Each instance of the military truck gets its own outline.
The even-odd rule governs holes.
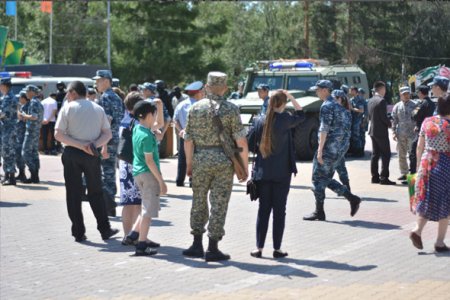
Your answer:
[[[310,89],[319,79],[326,79],[331,80],[337,89],[343,84],[350,86],[360,87],[368,91],[368,85],[366,73],[356,65],[330,65],[325,61],[321,60],[303,59],[296,60],[258,61],[254,67],[246,69],[248,74],[244,89],[244,99],[230,100],[240,108],[242,122],[249,127],[260,113],[263,101],[258,97],[257,90],[257,86],[262,83],[268,84],[271,90],[283,89],[287,90],[296,98],[303,108],[307,120],[294,129],[294,140],[296,153],[299,160],[311,160],[317,148],[318,144],[319,113],[322,102]],[[293,111],[294,109],[292,104],[288,103],[287,110]]]

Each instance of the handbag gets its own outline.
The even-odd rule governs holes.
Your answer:
[[[255,201],[260,197],[259,192],[257,186],[256,180],[253,179],[254,171],[255,159],[255,155],[257,148],[257,144],[255,140],[255,148],[253,152],[252,161],[252,170],[251,177],[247,182],[247,187],[246,194],[250,196],[250,200],[253,201]]]
[[[135,120],[136,119],[132,119],[132,120],[129,127],[123,129],[119,138],[119,142],[118,146],[117,155],[119,159],[131,164],[133,163],[133,157],[134,159],[133,150],[132,136]]]

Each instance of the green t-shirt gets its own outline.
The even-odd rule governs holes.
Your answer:
[[[153,153],[153,159],[159,170],[160,170],[159,154],[158,149],[157,141],[154,134],[147,128],[138,124],[136,124],[133,129],[132,141],[133,143],[133,156],[134,154],[133,163],[133,176],[136,176],[142,173],[150,172],[145,160],[145,153]]]

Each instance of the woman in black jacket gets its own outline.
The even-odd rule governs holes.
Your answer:
[[[271,213],[273,210],[273,245],[274,247],[273,258],[280,258],[289,255],[280,249],[285,225],[285,213],[287,197],[289,192],[292,173],[297,173],[293,140],[292,133],[292,129],[305,120],[304,113],[300,105],[291,94],[283,90],[277,90],[270,98],[268,108],[266,115],[257,120],[254,127],[250,131],[248,135],[249,149],[256,152],[256,158],[254,168],[252,171],[252,179],[256,182],[259,195],[259,206],[256,229],[257,249],[251,252],[251,256],[261,258],[268,227],[269,219]],[[295,109],[295,113],[284,112],[288,99],[291,101]]]

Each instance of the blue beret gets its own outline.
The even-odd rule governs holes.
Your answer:
[[[139,85],[139,88],[142,90],[146,89],[151,91],[154,92],[155,92],[157,87],[156,86],[155,84],[147,82],[146,82],[141,85]]]
[[[334,90],[333,90],[331,94],[331,96],[335,98],[338,97],[344,98],[346,97],[346,93],[342,90],[338,89]]]
[[[270,88],[268,84],[262,83],[258,85],[257,88],[257,89],[270,90]]]
[[[428,83],[428,87],[429,86],[437,85],[444,90],[448,90],[447,89],[449,85],[449,79],[445,77],[441,76],[435,76],[432,82]]]
[[[0,79],[0,84],[11,84],[11,78],[9,77],[4,77]]]
[[[112,72],[109,70],[97,70],[96,72],[96,76],[91,79],[96,80],[100,78],[108,78],[112,80]]]
[[[40,90],[37,86],[33,85],[27,85],[25,88],[25,90],[26,92],[31,91],[37,93],[41,92],[40,91]]]
[[[313,90],[317,90],[317,88],[327,88],[331,90],[333,87],[333,85],[331,81],[327,80],[318,80],[314,86],[309,89]]]
[[[185,87],[185,91],[198,91],[202,89],[203,87],[203,83],[201,81],[198,81],[194,82],[190,84]]]

